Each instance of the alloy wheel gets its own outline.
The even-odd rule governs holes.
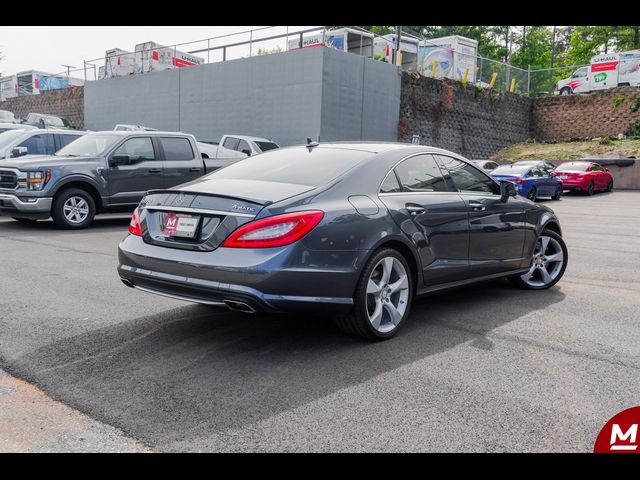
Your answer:
[[[393,257],[385,257],[378,262],[370,274],[366,290],[366,307],[369,321],[375,330],[382,333],[386,333],[395,329],[402,319],[408,306],[409,290],[409,280],[407,271],[401,262]]]
[[[536,199],[537,193],[535,187],[533,187],[527,194],[527,198],[532,201],[535,201]]]
[[[564,254],[560,243],[555,239],[546,235],[541,235],[538,240],[534,251],[532,264],[529,271],[520,277],[524,283],[530,286],[537,287],[543,287],[554,281],[560,273],[564,264]]]
[[[79,224],[85,221],[89,214],[89,206],[86,201],[86,200],[79,196],[72,196],[67,199],[63,205],[63,212],[66,219],[73,224]]]

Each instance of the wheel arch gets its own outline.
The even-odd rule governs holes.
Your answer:
[[[68,179],[65,182],[58,184],[52,194],[54,198],[62,191],[72,188],[76,188],[84,190],[91,195],[95,203],[97,211],[101,210],[103,205],[102,198],[98,189],[89,178],[78,177]]]
[[[409,241],[399,236],[395,236],[391,237],[386,237],[377,242],[370,251],[362,264],[362,269],[377,250],[384,248],[391,248],[399,252],[405,259],[409,267],[413,285],[412,286],[413,293],[417,292],[418,283],[422,277],[422,272],[420,259],[414,248]]]

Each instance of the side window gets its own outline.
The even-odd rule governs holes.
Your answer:
[[[60,147],[61,148],[62,148],[66,146],[70,143],[76,140],[81,137],[78,135],[74,135],[62,134],[58,136]]]
[[[591,164],[591,170],[594,171],[601,171],[603,170],[601,166],[598,164]]]
[[[541,168],[535,167],[537,168],[533,168],[530,173],[530,176],[535,177],[541,177],[545,176],[543,171]]]
[[[380,193],[393,193],[401,191],[401,187],[394,172],[395,171],[391,171],[384,180],[380,188]]]
[[[440,155],[439,157],[457,191],[461,192],[475,193],[500,194],[498,184],[485,174],[480,171],[476,168],[466,163],[451,157]]]
[[[399,164],[395,169],[403,191],[410,192],[438,192],[449,191],[447,184],[441,171],[432,155],[423,154],[411,157]]]
[[[237,151],[242,152],[243,150],[247,150],[251,153],[251,149],[248,143],[244,140],[240,140],[237,149]]]
[[[498,167],[498,164],[493,162],[488,162],[485,166],[486,169],[494,169]]]
[[[113,155],[128,155],[133,160],[155,160],[155,155],[152,142],[150,137],[135,137],[127,140],[113,152]]]
[[[49,155],[53,154],[55,150],[54,139],[52,134],[38,134],[30,137],[18,145],[18,147],[26,147],[29,155]]]
[[[587,67],[583,67],[577,70],[576,70],[572,76],[572,78],[576,78],[585,77],[587,76]]]
[[[164,152],[166,160],[191,160],[195,158],[195,156],[189,139],[176,137],[161,137],[160,139]]]
[[[222,145],[226,148],[233,150],[237,150],[238,145],[240,140],[237,138],[231,137],[227,137]]]

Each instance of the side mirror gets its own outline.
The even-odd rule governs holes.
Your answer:
[[[243,153],[247,155],[247,156],[251,156],[251,151],[248,149],[244,149],[240,151],[242,152],[240,153]]]
[[[113,167],[120,165],[128,165],[132,163],[130,156],[125,154],[117,154],[119,155],[114,155],[110,157],[109,164],[112,168]]]
[[[11,150],[11,157],[14,158],[24,156],[28,154],[28,148],[26,147],[16,147]]]
[[[550,171],[550,176],[555,177],[557,175],[555,171]]]
[[[508,198],[517,196],[517,191],[515,185],[511,182],[502,180],[500,183],[500,188],[501,200],[503,203],[507,202]]]
[[[609,172],[609,169],[607,168],[603,169],[608,172]]]

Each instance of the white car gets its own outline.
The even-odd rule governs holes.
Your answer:
[[[27,155],[53,155],[56,151],[83,136],[87,132],[61,129],[51,129],[24,128],[10,130],[0,133],[0,159],[6,159],[20,157]]]

